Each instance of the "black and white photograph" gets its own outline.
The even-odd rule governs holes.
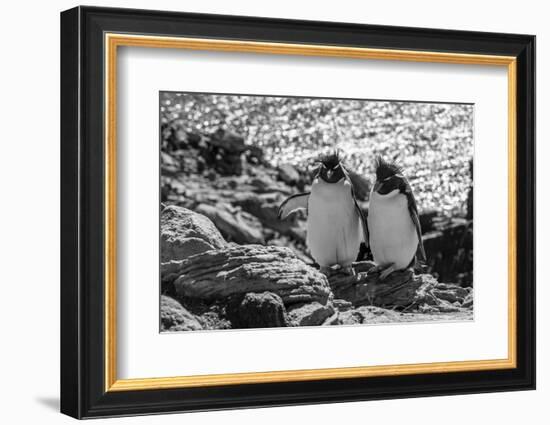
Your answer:
[[[14,190],[16,208],[4,208],[15,217],[4,220],[15,235],[10,250],[22,263],[6,281],[8,290],[7,331],[15,336],[18,357],[45,346],[39,362],[9,361],[8,386],[22,395],[29,384],[36,400],[16,396],[7,413],[10,418],[47,418],[47,411],[78,419],[154,415],[159,421],[176,422],[181,412],[214,423],[267,421],[333,423],[352,416],[388,423],[388,405],[395,423],[464,422],[468,412],[491,411],[492,419],[515,424],[543,412],[537,356],[541,348],[536,323],[545,309],[537,308],[536,260],[545,238],[537,240],[537,208],[546,198],[537,196],[537,149],[536,103],[536,88],[538,31],[544,35],[540,7],[502,8],[494,20],[494,7],[422,8],[415,3],[336,6],[329,12],[293,1],[279,11],[220,3],[211,7],[202,3],[195,8],[186,3],[180,11],[161,4],[156,9],[65,5],[55,22],[38,12],[46,27],[24,55],[17,41],[16,73],[24,78],[10,80],[15,99],[8,102],[17,119],[5,127],[13,133],[4,146],[32,146],[28,155],[9,155],[8,186]],[[60,290],[22,278],[30,259],[42,277],[49,267],[59,274]],[[49,74],[46,66],[27,96],[21,90],[29,85],[24,70],[57,54],[61,58]],[[50,102],[60,87],[60,108],[43,108],[35,96]],[[60,134],[60,149],[51,149],[47,128]],[[36,329],[37,318],[41,326],[22,347],[21,329]],[[49,215],[48,173],[57,183]],[[39,296],[21,296],[30,284]],[[33,257],[30,243],[46,246]],[[58,241],[60,262],[51,258]],[[424,414],[411,415],[411,402]],[[56,49],[46,49],[43,40],[51,40]]]
[[[254,328],[350,325],[473,320],[473,188],[474,104],[387,100],[349,99],[179,92],[159,93],[160,133],[160,273],[161,277],[160,332],[197,331]]]

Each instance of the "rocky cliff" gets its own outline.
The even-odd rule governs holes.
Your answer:
[[[472,288],[438,282],[431,274],[415,274],[411,271],[393,273],[384,281],[378,280],[378,273],[372,271],[374,263],[366,261],[354,264],[355,275],[334,274],[327,278],[291,248],[281,246],[228,242],[208,216],[183,207],[171,205],[163,209],[161,215],[162,288],[161,311],[162,331],[213,329],[331,325],[412,321],[468,319],[472,317]],[[218,218],[218,210],[208,210],[213,218]],[[229,214],[226,220],[238,219]]]

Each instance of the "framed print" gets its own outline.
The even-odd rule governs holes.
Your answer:
[[[62,194],[61,365],[61,412],[81,418],[531,389],[535,388],[535,74],[535,36],[87,7],[78,7],[61,13],[61,190]]]

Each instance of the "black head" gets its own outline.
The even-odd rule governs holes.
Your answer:
[[[397,189],[402,193],[406,188],[407,183],[403,173],[402,168],[394,162],[387,162],[380,156],[375,160],[376,176],[376,182],[373,191],[383,195],[390,193]]]
[[[336,183],[345,177],[344,169],[339,156],[338,151],[334,151],[333,153],[322,156],[319,160],[320,164],[318,171],[317,176],[327,183]]]

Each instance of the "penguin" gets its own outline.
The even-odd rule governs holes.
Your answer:
[[[369,211],[367,219],[370,234],[369,245],[374,260],[377,265],[374,271],[382,271],[379,278],[383,280],[394,271],[409,268],[415,264],[417,252],[422,261],[426,262],[426,256],[422,240],[422,233],[416,203],[411,187],[402,170],[396,163],[384,161],[380,156],[375,160],[376,176],[376,182],[371,191],[369,202]]]
[[[344,273],[353,274],[352,264],[358,257],[360,250],[361,244],[367,245],[369,240],[367,224],[362,211],[358,204],[354,193],[353,186],[348,174],[340,160],[338,151],[321,158],[311,187],[311,191],[294,195],[286,199],[279,207],[278,214],[279,219],[284,219],[293,212],[300,210],[307,210],[306,244],[313,258],[320,265],[320,271],[326,275],[330,274],[332,266],[339,265]]]

